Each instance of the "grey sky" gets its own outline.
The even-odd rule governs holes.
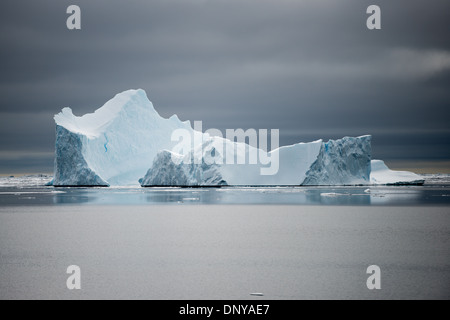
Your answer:
[[[446,0],[417,1],[351,0],[151,0],[146,1],[84,0],[68,1],[26,0],[3,0],[0,12],[0,66],[0,173],[51,171],[53,160],[54,128],[53,115],[68,105],[78,115],[93,111],[119,92],[132,88],[143,88],[163,117],[177,113],[182,120],[204,120],[204,128],[280,128],[282,144],[354,135],[373,134],[374,157],[390,160],[450,160],[449,108],[450,104],[450,2]],[[82,12],[82,31],[69,31],[66,27],[66,8],[72,4],[80,5]],[[371,4],[378,4],[382,10],[382,30],[370,31],[366,28],[366,8]]]

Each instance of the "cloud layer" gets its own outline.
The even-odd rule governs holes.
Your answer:
[[[144,88],[162,115],[169,116],[175,113],[182,119],[203,120],[205,127],[226,128],[278,128],[281,132],[282,144],[370,133],[374,135],[374,156],[390,159],[449,159],[450,45],[448,39],[450,3],[446,0],[421,1],[417,0],[388,1],[326,0],[129,0],[76,0],[82,11],[82,31],[66,30],[66,9],[73,1],[27,0],[16,1],[4,0],[0,12],[0,58],[2,69],[0,76],[0,170],[14,167],[14,158],[19,168],[42,166],[52,168],[51,155],[44,161],[41,155],[52,153],[54,141],[54,127],[52,116],[68,105],[79,115],[95,110],[115,94],[129,88]],[[376,3],[382,8],[382,30],[370,31],[366,28],[366,7]]]

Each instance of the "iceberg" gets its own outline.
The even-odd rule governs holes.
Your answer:
[[[160,116],[147,97],[146,92],[140,89],[126,91],[118,94],[95,112],[79,117],[74,115],[70,108],[65,108],[54,117],[56,128],[55,161],[54,178],[50,184],[56,187],[76,186],[97,187],[140,185],[144,187],[155,186],[257,186],[342,185],[403,184],[420,182],[420,177],[412,173],[400,173],[391,171],[382,163],[371,160],[371,136],[349,137],[325,142],[321,140],[281,147],[271,151],[266,151],[243,142],[237,142],[195,130],[189,121],[182,121],[175,115],[167,119]],[[174,152],[180,141],[173,141],[172,136],[176,130],[183,130],[193,136],[194,143],[190,144],[186,154]],[[269,168],[268,162],[247,163],[249,158],[256,154],[261,159],[276,159],[276,170],[270,174],[260,174]],[[236,158],[236,163],[228,162],[230,158]]]

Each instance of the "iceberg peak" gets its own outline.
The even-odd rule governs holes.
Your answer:
[[[119,117],[120,113],[128,111],[132,113],[147,112],[159,116],[147,96],[145,91],[141,89],[135,90],[128,90],[116,95],[93,113],[86,114],[80,117],[74,115],[71,108],[66,107],[58,114],[54,118],[56,124],[72,132],[83,134],[91,138],[97,137],[104,133],[106,128],[115,118]]]

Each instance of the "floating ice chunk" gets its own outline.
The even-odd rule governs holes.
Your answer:
[[[332,197],[345,196],[349,196],[349,194],[335,193],[321,193],[320,195],[323,197]]]
[[[423,185],[425,180],[420,176],[416,174],[411,172],[390,170],[383,161],[379,160],[371,160],[371,168],[370,180],[372,184],[383,185]]]

